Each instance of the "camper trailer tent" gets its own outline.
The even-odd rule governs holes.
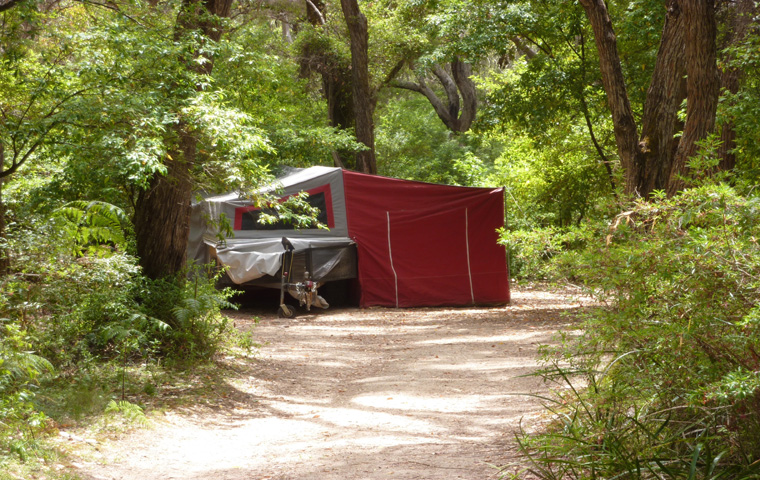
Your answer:
[[[314,262],[314,269],[323,268],[314,278],[319,281],[356,277],[360,306],[414,307],[418,306],[504,304],[510,300],[505,248],[497,243],[497,229],[504,224],[503,189],[492,189],[438,185],[363,174],[327,167],[311,167],[279,179],[285,197],[303,191],[310,193],[309,202],[321,209],[321,221],[330,228],[296,230],[283,225],[262,225],[257,221],[259,212],[249,201],[234,194],[208,198],[193,206],[189,257],[203,264],[213,259],[228,267],[228,274],[233,283],[279,286],[277,278],[282,269],[283,236],[299,251],[310,247],[321,258]],[[223,244],[218,241],[212,219],[218,219],[223,213],[233,225],[234,235]]]

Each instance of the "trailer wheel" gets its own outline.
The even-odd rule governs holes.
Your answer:
[[[278,313],[278,317],[283,318],[294,318],[296,313],[294,307],[287,305],[283,304],[279,306]]]

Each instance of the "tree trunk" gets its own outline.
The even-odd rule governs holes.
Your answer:
[[[645,198],[655,190],[665,190],[668,184],[674,156],[679,140],[674,137],[679,123],[677,113],[686,94],[684,45],[684,18],[678,1],[672,0],[669,3],[654,70],[644,106],[641,135],[631,171],[626,173],[630,184],[629,193],[635,193]]]
[[[640,141],[636,141],[636,128],[626,91],[614,33],[604,0],[580,0],[592,25],[599,54],[602,77],[612,115],[618,151],[625,174],[627,195],[648,197],[655,189],[664,189],[671,196],[684,187],[681,177],[686,173],[686,160],[695,154],[698,141],[706,137],[714,127],[718,96],[718,78],[716,64],[716,26],[714,0],[669,0],[668,11],[655,68],[645,104]],[[677,112],[686,91],[687,98],[687,118],[680,142],[673,137],[678,125]],[[687,82],[682,81],[684,69],[687,75]]]
[[[374,133],[373,116],[375,104],[375,99],[370,84],[368,64],[368,26],[366,17],[360,12],[357,0],[341,0],[341,5],[348,28],[350,37],[352,65],[352,88],[356,126],[356,134],[357,140],[365,145],[368,149],[357,153],[356,158],[356,171],[372,174],[377,173],[374,145]]]
[[[440,66],[435,66],[433,72],[446,93],[447,101],[445,102],[428,86],[424,79],[420,76],[417,83],[399,80],[392,83],[393,87],[414,91],[425,96],[431,104],[439,118],[447,128],[456,133],[465,132],[470,129],[477,113],[477,94],[475,85],[471,78],[471,66],[456,57],[450,64],[451,74]]]
[[[452,76],[462,98],[462,104],[461,113],[457,119],[455,132],[465,132],[469,130],[476,117],[477,109],[477,94],[475,85],[471,78],[472,72],[469,64],[461,61],[457,56],[451,63]]]
[[[148,189],[139,194],[135,209],[135,226],[138,253],[144,274],[150,278],[170,276],[181,272],[185,265],[189,228],[190,205],[194,186],[191,176],[191,169],[196,163],[197,142],[188,125],[181,120],[175,128],[177,145],[169,150],[166,176],[155,175]],[[191,32],[200,31],[206,40],[217,41],[221,38],[222,30],[219,19],[229,15],[232,0],[183,0],[175,28],[175,38],[179,39]],[[200,74],[210,74],[214,65],[211,58],[204,62],[189,61],[186,68]]]
[[[140,194],[136,203],[135,226],[140,263],[146,276],[154,279],[175,274],[181,271],[185,266],[187,243],[189,231],[190,205],[193,189],[190,173],[190,167],[195,151],[195,139],[190,135],[183,135],[181,152],[175,152],[167,163],[167,176],[155,176],[149,188]]]
[[[1,174],[0,177],[0,242],[4,242],[6,235],[6,221],[5,217],[6,213],[6,208],[2,196],[5,179]],[[0,246],[0,278],[7,275],[10,265],[8,253],[4,247]],[[4,150],[4,145],[0,140],[0,175],[4,170],[5,161]]]
[[[728,31],[723,48],[738,44],[744,41],[752,23],[752,16],[758,14],[759,7],[755,4],[755,0],[738,0],[734,6],[727,9],[728,18],[726,22],[728,26]],[[736,157],[732,150],[736,147],[735,140],[736,136],[733,123],[728,121],[721,124],[721,143],[718,154],[720,159],[719,170],[726,171],[732,170],[736,164]],[[721,88],[733,94],[738,92],[743,77],[742,70],[730,67],[733,57],[729,54],[722,63],[728,65],[721,70]]]
[[[331,126],[343,130],[347,130],[353,128],[355,124],[355,118],[352,94],[352,90],[349,78],[349,72],[342,69],[339,65],[335,65],[334,68],[329,68],[322,73],[323,90],[323,94],[327,101],[328,111],[328,118]],[[342,168],[355,162],[351,161],[354,152],[337,150],[333,152],[334,166]]]
[[[637,190],[635,176],[631,175],[634,165],[634,159],[637,149],[637,129],[628,97],[617,48],[616,37],[604,0],[580,0],[592,27],[598,52],[603,85],[605,90],[612,115],[614,131],[619,157],[626,177],[625,194],[630,195],[635,195]]]
[[[688,173],[687,161],[697,152],[697,142],[703,139],[714,130],[719,92],[719,77],[717,67],[717,55],[716,46],[717,28],[714,0],[681,0],[686,29],[687,115],[683,133],[674,159],[667,191],[668,195],[674,195],[685,187],[683,176]]]
[[[311,72],[316,72],[320,74],[322,79],[322,93],[327,102],[328,118],[331,126],[343,130],[353,129],[355,122],[349,69],[345,67],[331,55],[321,51],[311,51],[308,46],[306,50],[301,52],[300,67],[300,75],[305,78]],[[306,18],[311,25],[318,27],[325,25],[326,6],[324,0],[305,0],[306,12]],[[353,166],[353,152],[349,151],[333,150],[332,154],[334,166],[341,168]]]

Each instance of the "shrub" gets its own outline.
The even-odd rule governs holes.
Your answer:
[[[546,227],[529,230],[501,230],[500,235],[500,243],[506,246],[509,258],[510,276],[534,280],[548,280],[556,277],[556,268],[550,260],[562,252],[562,242],[555,227]]]
[[[585,223],[581,225],[563,228],[553,227],[537,227],[532,229],[500,230],[500,243],[506,246],[510,261],[510,275],[517,278],[545,281],[575,281],[577,276],[576,269],[576,256],[585,249],[597,234],[599,223]]]
[[[205,267],[194,267],[195,271],[188,281],[186,273],[176,277],[156,280],[144,280],[140,296],[144,314],[163,321],[170,327],[161,333],[157,339],[160,343],[162,352],[177,359],[196,360],[205,360],[211,358],[222,345],[229,332],[230,325],[227,318],[221,314],[221,309],[237,307],[228,301],[236,292],[229,288],[218,290],[215,285],[217,277],[207,275]]]
[[[578,258],[577,267],[589,288],[608,305],[590,316],[583,327],[584,336],[568,337],[562,347],[547,352],[544,377],[564,384],[548,406],[558,419],[548,431],[519,439],[532,472],[544,479],[637,478],[760,478],[760,369],[760,197],[740,197],[731,188],[721,185],[692,189],[672,199],[639,204],[616,219],[607,237]]]
[[[15,453],[24,460],[35,445],[35,433],[44,427],[45,416],[35,411],[32,402],[37,379],[42,373],[51,372],[53,368],[49,361],[33,353],[28,338],[18,326],[7,319],[0,319],[0,419],[0,456],[4,453]]]

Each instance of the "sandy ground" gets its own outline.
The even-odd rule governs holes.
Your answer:
[[[513,292],[513,305],[498,308],[330,310],[286,320],[264,314],[255,328],[251,311],[233,312],[238,328],[253,329],[257,341],[265,343],[256,358],[237,360],[237,375],[219,395],[218,402],[169,410],[150,427],[94,447],[76,466],[76,473],[86,480],[207,479],[241,480],[266,479],[437,479],[493,479],[499,476],[496,466],[515,460],[514,434],[520,425],[533,426],[541,419],[539,401],[526,394],[543,392],[548,388],[534,377],[522,377],[537,367],[537,347],[551,342],[553,333],[572,322],[561,313],[582,305],[568,293],[526,290]]]

